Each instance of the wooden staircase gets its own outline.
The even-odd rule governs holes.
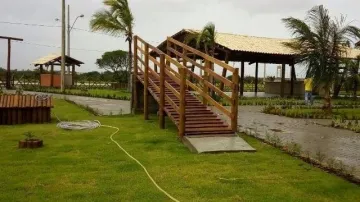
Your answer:
[[[148,92],[156,100],[159,105],[160,127],[164,129],[164,118],[165,114],[173,121],[179,130],[179,137],[196,135],[219,136],[234,135],[237,129],[238,82],[238,70],[220,61],[170,38],[167,40],[168,49],[166,54],[147,43],[139,37],[135,35],[134,40],[134,87],[139,80],[144,86],[144,117],[148,120]],[[234,73],[231,81],[215,73],[214,68],[215,63],[218,67],[222,67]],[[229,86],[232,90],[232,96],[228,96],[213,84],[215,80]],[[221,111],[225,115],[229,116],[231,123],[229,124],[211,110],[207,104],[211,104]],[[231,111],[228,110],[210,96],[211,91],[217,96],[228,101],[231,107]],[[198,75],[195,71],[196,66],[204,71],[204,75]],[[203,65],[193,58],[201,59],[205,61],[205,65]],[[137,107],[136,100],[132,106]],[[135,86],[135,96],[137,90]],[[189,55],[194,59],[191,59]]]

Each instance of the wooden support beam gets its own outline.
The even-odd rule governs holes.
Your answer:
[[[50,86],[53,87],[54,87],[54,65],[51,65],[51,70],[50,71],[51,77]]]
[[[40,65],[39,70],[39,81],[41,87],[41,75],[43,72],[43,65]]]
[[[244,76],[245,62],[243,61],[241,61],[241,71],[240,86],[240,96],[243,96],[244,92]]]
[[[258,62],[256,62],[255,75],[255,94],[259,93],[258,92],[258,70],[259,66]]]
[[[294,89],[296,76],[295,69],[295,64],[293,64],[295,63],[291,64],[291,79],[290,94],[292,96],[294,96]]]
[[[134,40],[134,51],[133,72],[133,90],[132,94],[133,98],[132,109],[131,109],[133,114],[135,114],[135,111],[138,107],[138,100],[137,95],[138,97],[137,91],[138,91],[136,83],[137,82],[138,66],[138,36],[134,36],[133,40]]]
[[[181,140],[184,137],[185,133],[185,125],[186,119],[185,115],[186,109],[185,111],[186,105],[186,71],[187,73],[186,69],[182,68],[179,69],[180,73],[180,102],[179,113],[180,117],[179,124],[179,136]]]
[[[6,88],[9,89],[11,88],[11,39],[8,39],[8,51],[7,66],[6,82]]]
[[[281,87],[280,91],[280,95],[282,98],[285,97],[285,74],[286,64],[282,64],[281,75],[281,82],[280,89]]]
[[[238,86],[239,80],[239,70],[237,67],[234,72],[232,77],[232,81],[235,85],[235,86],[232,91],[232,97],[233,103],[231,103],[231,116],[232,114],[231,121],[231,127],[233,131],[233,132],[237,132],[237,128],[238,118],[237,120],[238,112],[238,105],[239,105],[238,101],[239,95],[238,97],[239,90]]]
[[[164,83],[165,79],[165,56],[166,55],[162,54],[160,56],[160,89],[159,106],[159,125],[161,129],[164,129],[165,127],[165,114],[164,110],[165,106],[165,87]]]
[[[149,99],[148,91],[149,79],[149,47],[147,43],[145,43],[145,53],[144,76],[144,119],[147,120],[149,119],[149,103],[148,105]]]
[[[75,82],[75,78],[76,74],[75,70],[75,66],[73,63],[72,68],[72,86],[74,86]]]

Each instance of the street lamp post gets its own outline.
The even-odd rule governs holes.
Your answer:
[[[82,14],[76,17],[75,21],[73,23],[71,27],[70,24],[70,5],[68,5],[68,27],[67,32],[68,30],[67,36],[68,34],[68,39],[67,43],[68,42],[67,46],[68,50],[67,49],[67,54],[70,58],[70,51],[71,53],[70,44],[71,40],[70,39],[71,35],[71,31],[73,28],[75,24],[78,19],[78,18],[82,18],[85,16]],[[68,67],[68,73],[70,73],[70,67]]]

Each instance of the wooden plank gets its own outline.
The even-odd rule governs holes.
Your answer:
[[[201,92],[200,88],[188,81],[187,82],[187,83],[191,88],[195,90],[209,102],[221,111],[226,115],[229,117],[231,117],[231,113],[228,110],[218,103],[212,98],[207,94],[205,94],[202,90]]]
[[[218,93],[219,96],[226,99],[231,102],[232,100],[232,98],[231,97],[227,95],[222,91],[211,83],[207,81],[203,82],[205,83],[205,85],[217,93]]]
[[[239,78],[238,73],[239,75],[239,70],[237,67],[233,73],[232,81],[235,85],[235,87],[232,91],[232,95],[231,112],[231,127],[233,131],[233,132],[237,132],[238,118],[237,120],[238,112],[238,105],[239,105],[238,101],[239,97],[238,95],[239,91],[238,88]]]
[[[178,99],[180,99],[180,95],[181,96],[179,92],[174,88],[173,89],[172,85],[170,85],[166,80],[165,83],[165,87],[171,91]]]
[[[225,55],[225,63],[228,64],[229,62],[229,52],[226,52]],[[225,77],[226,79],[227,70],[226,68],[223,68],[222,73],[222,77]],[[220,83],[220,90],[223,91],[224,89],[224,83]],[[236,71],[235,69],[234,73]]]
[[[180,110],[179,108],[176,104],[169,96],[165,94],[165,98],[166,102],[168,102],[173,108],[174,109],[175,109],[178,114]]]
[[[149,56],[149,58],[155,65],[160,66],[160,62],[156,60],[156,59],[151,56]]]
[[[140,63],[144,66],[145,66],[145,61],[140,58],[139,56],[138,58],[137,58]]]
[[[147,120],[149,119],[149,109],[148,111],[149,104],[148,106],[149,98],[148,93],[149,75],[149,48],[147,44],[145,44],[145,53],[144,74],[144,119]]]
[[[178,84],[180,84],[180,80],[179,77],[175,76],[172,71],[171,73],[168,69],[164,68],[165,76],[167,76],[165,75],[169,76],[172,80],[173,81]]]
[[[241,76],[240,80],[241,78],[240,83],[240,96],[243,96],[244,90],[244,76],[245,62],[243,61],[241,61]]]
[[[221,76],[216,73],[212,70],[210,69],[212,68],[206,68],[205,71],[210,74],[208,75],[214,77],[222,82],[226,85],[232,88],[234,88],[234,84],[229,80],[228,79]]]
[[[206,54],[202,52],[188,46],[170,37],[168,37],[167,40],[183,48],[200,56],[206,60],[207,60],[216,64],[224,68],[225,68],[230,71],[233,72],[235,71],[235,68],[231,67],[231,66],[226,64],[221,61]]]
[[[256,62],[255,75],[255,93],[259,92],[258,91],[258,70],[259,66],[258,62]]]
[[[178,70],[180,70],[181,79],[180,92],[180,106],[179,113],[180,117],[179,126],[179,135],[182,139],[185,134],[185,124],[186,118],[185,114],[186,102],[185,96],[186,90],[186,70],[183,68]]]
[[[169,56],[167,55],[165,55],[166,60],[169,61],[170,61],[170,63],[174,64],[178,69],[185,68],[184,66],[180,64],[180,63]]]
[[[186,61],[191,63],[193,65],[201,69],[204,69],[204,66],[203,66],[190,58],[183,54],[179,52],[172,48],[169,48],[169,51],[181,57],[186,60]]]
[[[161,129],[164,129],[165,127],[165,114],[164,110],[165,106],[165,87],[164,83],[165,79],[165,58],[164,54],[161,54],[160,57],[160,86],[159,84],[160,90],[159,107],[159,125]]]
[[[281,78],[281,82],[280,89],[281,87],[280,92],[280,96],[282,97],[286,96],[284,95],[285,91],[285,72],[286,64],[282,64],[282,70],[281,68],[282,73]]]
[[[150,79],[149,78],[149,83],[154,87],[157,93],[161,92],[160,91],[160,88],[156,85],[158,84],[156,84]]]

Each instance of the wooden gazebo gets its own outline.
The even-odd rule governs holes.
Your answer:
[[[259,63],[272,64],[281,64],[281,75],[280,94],[283,98],[285,94],[294,95],[294,88],[296,79],[295,66],[297,54],[291,49],[284,44],[289,41],[290,43],[291,39],[282,39],[261,37],[249,36],[216,32],[216,48],[214,57],[227,63],[230,61],[241,63],[240,80],[240,95],[243,95],[244,89],[244,76],[245,62],[251,64],[255,64],[255,94],[258,90],[258,73]],[[183,43],[189,35],[193,35],[199,33],[199,30],[183,29],[171,37]],[[286,65],[291,66],[291,74],[289,92],[285,92],[285,82],[286,84],[285,75]],[[360,55],[360,50],[356,49],[349,49],[345,57],[355,59]],[[166,40],[157,47],[162,51],[166,51]],[[224,69],[221,76],[226,77],[226,69]],[[195,43],[190,43],[189,45],[196,49]],[[223,84],[220,88],[223,89]]]
[[[61,83],[61,75],[59,74],[55,74],[54,70],[54,66],[61,66],[61,55],[59,54],[51,54],[49,55],[41,58],[32,63],[35,67],[39,67],[40,71],[40,85],[44,87],[60,87]],[[65,62],[65,66],[66,66],[68,70],[65,75],[65,85],[68,86],[74,85],[75,81],[75,68],[76,66],[80,67],[84,63],[71,57],[67,56],[66,55]],[[50,72],[50,74],[44,73],[44,67],[48,67],[50,66],[51,67]],[[70,71],[70,67],[72,67],[71,73]]]

